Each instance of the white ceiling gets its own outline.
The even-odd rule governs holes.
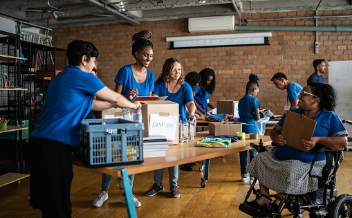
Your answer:
[[[239,13],[243,14],[254,13],[263,13],[291,11],[338,10],[352,9],[351,0],[1,0],[0,9],[0,15],[7,18],[11,17],[20,19],[45,27],[56,28],[113,23],[128,23],[132,25],[139,25],[140,21],[149,21],[196,17],[227,15],[238,14],[233,4],[235,3]],[[120,6],[123,1],[124,9]]]

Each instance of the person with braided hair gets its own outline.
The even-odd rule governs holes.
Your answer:
[[[246,93],[240,100],[238,106],[239,113],[239,117],[238,121],[249,125],[242,125],[242,131],[246,133],[258,133],[258,128],[256,123],[260,118],[259,110],[260,106],[258,99],[256,97],[259,91],[259,86],[258,82],[259,78],[254,74],[249,75],[249,81],[246,86]],[[244,182],[250,179],[249,175],[247,171],[248,161],[248,152],[250,155],[250,162],[257,154],[253,149],[249,150],[243,151],[239,153],[240,157],[240,164],[242,181]]]
[[[143,30],[131,36],[132,42],[132,55],[136,61],[135,63],[123,66],[118,72],[114,80],[116,82],[115,91],[121,94],[131,101],[138,96],[152,96],[152,92],[154,91],[154,85],[155,77],[153,72],[148,69],[149,64],[153,59],[153,44],[150,40],[153,34],[148,30]],[[108,188],[109,188],[112,176],[107,174],[102,174],[102,181],[101,185],[102,189],[99,193],[98,197],[94,200],[93,205],[95,207],[101,207],[108,198]],[[137,198],[133,195],[133,199],[135,207],[140,207],[141,205]],[[134,174],[129,175],[129,179],[131,187],[133,188]],[[126,198],[124,193],[122,199],[122,203],[126,204]]]

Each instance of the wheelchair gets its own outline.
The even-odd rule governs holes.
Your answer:
[[[249,209],[244,203],[240,204],[239,210],[255,218],[262,218],[266,217],[277,218],[281,218],[283,209],[288,209],[288,211],[292,213],[294,218],[299,218],[303,217],[302,213],[309,210],[309,217],[314,218],[331,217],[329,218],[348,217],[352,217],[352,196],[348,194],[342,194],[337,197],[336,178],[336,172],[343,159],[343,150],[333,150],[325,147],[321,147],[316,149],[316,154],[310,169],[309,175],[311,175],[311,171],[317,155],[323,152],[326,154],[326,164],[323,170],[322,177],[318,177],[318,190],[313,192],[308,193],[301,195],[292,195],[285,193],[281,199],[277,210],[275,210],[270,206],[266,204],[262,207],[255,210]],[[245,203],[253,192],[257,199],[260,195],[259,189],[255,189],[255,185],[257,181],[255,177],[245,198]],[[251,143],[251,147],[259,153],[262,152],[267,152],[261,141],[258,145]],[[270,197],[274,197],[277,195],[270,195]]]

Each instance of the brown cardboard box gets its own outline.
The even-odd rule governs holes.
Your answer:
[[[239,117],[238,110],[238,101],[228,100],[220,100],[222,101],[217,101],[217,114],[225,113],[228,114],[233,114],[234,117]]]
[[[216,136],[223,135],[232,135],[236,136],[237,132],[242,132],[242,124],[240,123],[235,122],[231,122],[231,124],[225,124],[221,122],[210,122],[208,126],[209,128],[209,134],[212,135]],[[227,123],[229,123],[228,121]]]
[[[111,109],[107,109],[100,111],[93,111],[94,114],[97,119],[105,119],[118,118],[122,118],[122,108],[109,108]]]
[[[172,144],[176,144],[179,143],[179,124],[179,105],[176,103],[169,101],[147,101],[145,102],[141,102],[142,104],[142,117],[144,125],[144,137],[148,137],[149,135],[149,128],[150,114],[158,114],[161,116],[177,116],[176,131],[175,140],[172,141]]]

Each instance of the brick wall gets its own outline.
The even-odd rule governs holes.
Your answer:
[[[100,25],[58,29],[52,31],[55,47],[67,48],[68,43],[75,39],[80,39],[92,42],[96,45],[100,53],[98,60],[99,64],[99,77],[108,87],[113,89],[115,85],[114,78],[118,69],[127,64],[136,62],[131,54],[132,44],[130,38],[134,33],[144,29],[150,30],[153,34],[152,41],[154,45],[154,59],[149,67],[155,74],[157,79],[165,59],[169,57],[175,57],[180,60],[186,73],[192,71],[199,71],[207,67],[215,69],[217,82],[215,92],[211,97],[211,101],[215,106],[217,100],[231,99],[238,100],[245,94],[245,86],[251,73],[257,74],[260,79],[260,91],[258,95],[259,102],[263,108],[270,109],[277,114],[282,114],[283,108],[286,103],[286,91],[277,90],[270,80],[273,75],[280,71],[287,75],[289,81],[296,82],[304,86],[309,75],[313,73],[312,60],[319,58],[334,61],[352,60],[352,37],[350,32],[319,32],[319,54],[314,53],[315,32],[291,31],[271,31],[273,36],[269,38],[270,46],[251,46],[179,49],[173,50],[169,49],[170,43],[165,41],[167,37],[212,34],[224,34],[239,33],[239,31],[202,33],[188,33],[187,19],[173,19],[175,20],[141,22],[141,26],[134,26],[123,24]],[[236,16],[236,26],[241,18],[251,20],[296,17],[302,17],[315,16],[313,11],[268,13],[258,14],[244,14],[240,17]],[[316,24],[313,19],[294,19],[290,20],[264,21],[251,22],[247,25],[274,26],[312,26]],[[318,26],[351,26],[351,18],[320,18]],[[351,15],[352,10],[340,11],[320,11],[318,15]],[[323,76],[328,82],[328,74]]]

